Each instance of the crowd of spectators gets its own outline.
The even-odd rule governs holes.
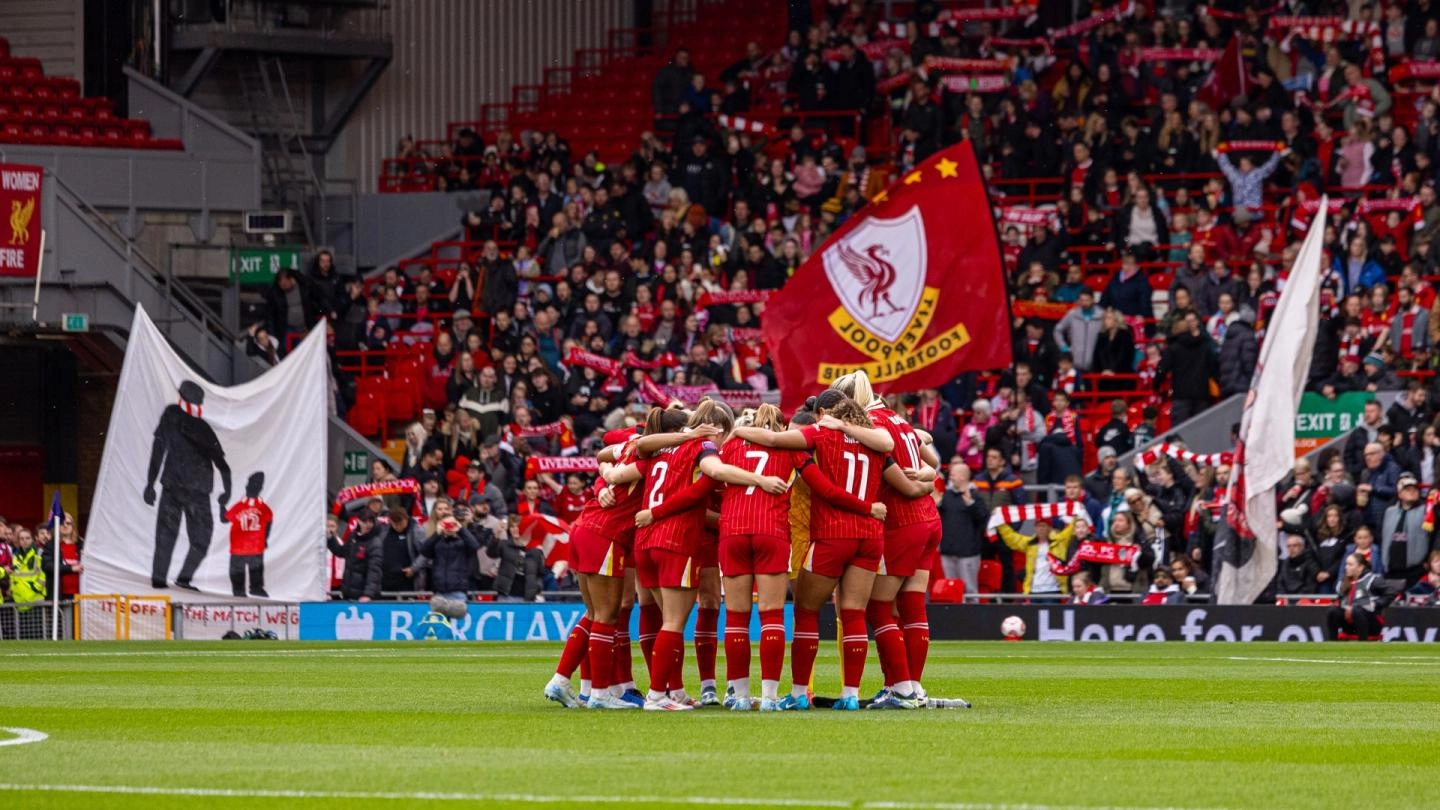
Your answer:
[[[79,577],[83,569],[82,557],[84,545],[73,516],[67,513],[60,524],[58,542],[54,539],[50,523],[29,527],[0,517],[0,602],[16,605],[14,610],[0,612],[0,638],[42,638],[47,631],[48,612],[30,606],[55,597],[69,599],[79,592]],[[54,579],[58,561],[60,579],[58,586]]]
[[[1408,528],[1416,507],[1401,507],[1397,467],[1409,470],[1421,488],[1434,486],[1433,346],[1440,337],[1436,292],[1440,91],[1398,84],[1390,72],[1413,61],[1434,64],[1440,4],[1315,1],[1261,9],[1233,1],[1201,6],[1132,2],[1076,36],[1046,28],[1040,17],[958,24],[923,2],[905,26],[883,28],[883,3],[840,3],[768,54],[756,46],[718,77],[697,74],[682,48],[653,81],[657,124],[622,161],[571,152],[566,132],[462,133],[434,168],[446,187],[480,191],[484,204],[461,221],[474,249],[462,262],[342,279],[325,253],[307,273],[282,273],[268,297],[256,353],[274,358],[305,324],[326,315],[338,354],[423,345],[422,419],[407,432],[407,466],[469,480],[471,520],[481,500],[491,520],[525,509],[531,484],[547,507],[569,489],[564,479],[527,473],[526,457],[589,452],[599,431],[639,417],[648,385],[707,386],[752,399],[776,387],[759,326],[766,292],[781,288],[799,265],[893,176],[948,145],[969,140],[992,184],[1014,305],[1014,365],[897,398],[895,403],[957,460],[940,503],[946,516],[947,571],[972,582],[976,546],[1004,564],[1004,590],[1032,589],[1034,573],[965,521],[1026,496],[1022,484],[1046,483],[1083,493],[1093,536],[1146,548],[1131,567],[1084,571],[1073,584],[1083,593],[1205,592],[1212,570],[1210,544],[1229,470],[1169,462],[1140,471],[1117,467],[1116,456],[1249,386],[1270,317],[1302,239],[1327,193],[1323,319],[1309,385],[1323,395],[1404,390],[1410,417],[1365,426],[1384,459],[1371,469],[1368,450],[1345,454],[1343,469],[1303,519],[1304,548],[1282,560],[1281,592],[1332,592],[1343,574],[1340,554],[1368,530],[1378,570],[1418,583],[1431,543],[1428,533],[1394,554],[1393,508]],[[863,143],[796,120],[806,112],[847,109],[895,140]],[[782,99],[768,133],[723,129],[714,114],[752,113],[768,93]],[[1235,48],[1247,74],[1238,93],[1211,76],[1215,52]],[[1338,17],[1344,24],[1276,31],[1269,23],[1277,13]],[[997,61],[1002,82],[955,83],[954,64],[972,72]],[[567,360],[575,350],[624,364],[621,373]],[[506,530],[473,539],[504,561]],[[523,556],[508,566],[544,577],[536,560]],[[1060,547],[1055,536],[1031,537],[1022,548]],[[1322,536],[1336,507],[1345,535]],[[336,382],[342,407],[354,398],[344,375]]]

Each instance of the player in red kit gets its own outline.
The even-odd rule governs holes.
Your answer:
[[[875,395],[865,371],[856,371],[837,380],[831,387],[863,406],[874,423],[892,435],[895,445],[892,455],[896,463],[885,470],[880,498],[887,508],[883,556],[866,611],[885,678],[885,687],[870,704],[870,708],[919,709],[925,696],[920,681],[929,647],[928,618],[925,607],[930,568],[938,552],[941,530],[938,509],[930,496],[938,457],[923,436]],[[898,602],[900,625],[894,619]]]
[[[701,475],[718,482],[757,487],[773,493],[784,493],[787,483],[777,477],[759,475],[721,462],[717,441],[722,443],[734,426],[728,409],[708,400],[699,405],[687,424],[689,433],[643,437],[636,445],[642,460],[637,465],[610,470],[605,477],[614,485],[643,476],[645,483],[645,508],[637,513],[636,560],[639,587],[654,590],[662,611],[662,627],[657,635],[650,666],[651,684],[645,709],[668,711],[690,709],[695,706],[685,693],[682,681],[684,647],[683,630],[696,598],[699,545],[704,528],[708,489]],[[655,511],[663,511],[656,520]]]
[[[877,518],[844,511],[820,498],[811,502],[811,542],[796,589],[791,694],[780,702],[783,709],[809,709],[808,689],[818,648],[818,611],[839,584],[839,610],[842,633],[843,690],[833,707],[838,710],[859,710],[858,691],[868,650],[865,609],[882,555],[884,525]],[[856,402],[831,389],[816,397],[815,406],[819,424],[778,434],[752,428],[737,431],[738,437],[774,448],[814,450],[813,462],[823,474],[851,495],[869,504],[877,500],[881,475],[894,442],[887,430],[875,428]]]
[[[246,596],[246,579],[249,574],[249,596],[269,598],[264,586],[263,556],[268,543],[274,517],[270,507],[259,497],[264,483],[264,474],[256,471],[247,481],[245,497],[229,507],[224,516],[230,525],[230,555],[229,572],[233,594],[238,597]]]
[[[545,688],[545,696],[568,707],[607,709],[639,708],[644,702],[619,670],[629,667],[615,667],[616,653],[629,657],[628,643],[618,650],[617,639],[627,584],[633,591],[633,574],[628,578],[635,534],[634,516],[642,504],[643,488],[638,481],[612,486],[602,479],[591,490],[591,497],[572,527],[570,544],[587,612],[568,637],[555,674]],[[681,412],[653,409],[648,420],[650,430],[658,434],[681,429],[687,417]],[[634,434],[621,445],[606,447],[597,457],[602,463],[631,464],[636,458]],[[570,687],[570,675],[586,661],[591,675],[587,700],[583,704]]]
[[[752,709],[749,683],[752,589],[757,592],[761,626],[760,647],[762,690],[760,711],[780,710],[779,686],[785,647],[783,610],[788,588],[791,552],[790,527],[790,494],[776,496],[754,487],[726,486],[720,516],[720,563],[724,576],[726,605],[725,640],[727,671],[727,708],[739,711]],[[722,461],[759,474],[774,475],[790,481],[800,471],[815,498],[827,501],[842,500],[844,508],[862,515],[872,514],[871,506],[839,489],[811,463],[807,451],[774,449],[733,437],[721,450]],[[765,403],[749,416],[747,426],[778,433],[787,427],[779,408]]]

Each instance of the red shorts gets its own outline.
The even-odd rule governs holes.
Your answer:
[[[736,534],[723,537],[719,544],[719,554],[721,573],[726,576],[789,574],[791,546],[788,538],[772,535]]]
[[[702,569],[719,567],[719,542],[717,533],[706,530],[698,546],[696,556],[698,568]]]
[[[699,567],[696,562],[696,558],[682,553],[659,548],[646,548],[634,553],[634,562],[638,585],[643,588],[694,588],[698,586],[699,578]]]
[[[901,577],[909,577],[920,571],[929,571],[938,552],[941,535],[941,523],[936,522],[916,523],[887,532],[884,544],[882,563],[877,570],[877,574]]]
[[[804,569],[818,575],[836,579],[841,578],[847,567],[854,566],[870,571],[876,571],[881,561],[884,540],[878,538],[860,539],[832,539],[812,540],[805,558]]]
[[[584,527],[576,527],[571,530],[570,542],[575,571],[584,574],[620,577],[624,575],[627,562],[625,548],[621,543],[604,537],[594,530]]]

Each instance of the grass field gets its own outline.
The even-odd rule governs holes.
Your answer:
[[[1210,808],[1406,807],[1432,803],[1440,761],[1440,649],[1412,645],[1176,644],[936,643],[925,679],[932,694],[970,698],[973,710],[759,715],[711,709],[681,714],[564,710],[539,697],[559,648],[540,644],[127,643],[0,646],[0,696],[4,724],[50,735],[35,744],[0,746],[0,807],[424,807],[469,803],[486,807],[679,806],[913,808],[1049,807]],[[817,680],[822,692],[835,693],[837,665],[834,649],[823,651]]]

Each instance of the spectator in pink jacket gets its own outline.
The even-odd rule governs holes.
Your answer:
[[[972,417],[961,429],[956,451],[966,465],[974,471],[979,469],[982,463],[986,444],[986,432],[996,424],[990,401],[980,397],[972,405]]]

